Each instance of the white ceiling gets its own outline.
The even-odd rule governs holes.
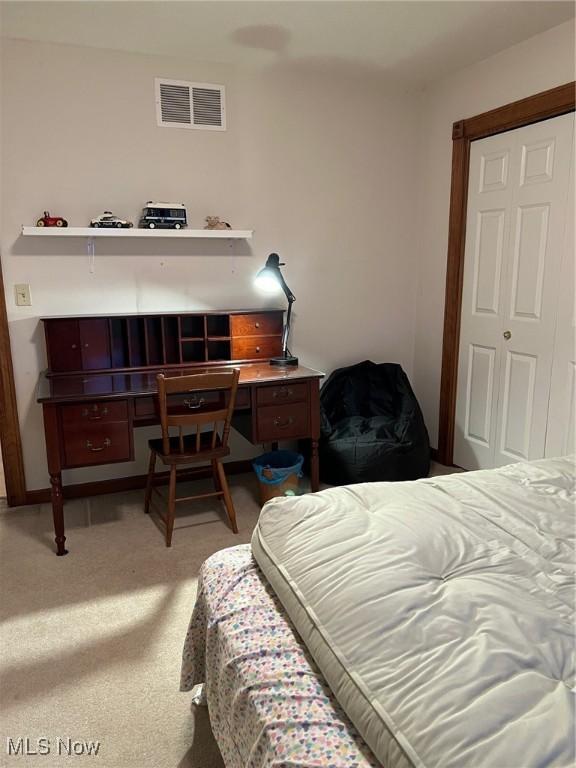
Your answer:
[[[247,2],[243,0],[198,2],[183,0],[152,2],[141,0],[74,0],[66,2],[15,0],[0,0],[1,36],[165,55],[190,57],[198,60],[259,66],[274,63],[280,58],[294,62],[304,60],[337,64],[354,63],[373,68],[408,84],[422,86],[574,17],[574,3],[549,0],[524,2],[520,0],[439,2],[435,0],[417,0],[398,2],[283,1]]]

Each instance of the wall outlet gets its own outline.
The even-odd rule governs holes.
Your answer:
[[[15,284],[16,306],[31,306],[31,299],[30,288],[29,284]]]

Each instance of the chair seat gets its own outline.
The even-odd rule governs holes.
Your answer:
[[[229,455],[230,451],[228,447],[222,447],[219,436],[216,442],[216,446],[212,449],[212,431],[201,433],[200,438],[200,450],[196,451],[196,434],[187,435],[183,436],[183,451],[181,451],[180,439],[176,436],[170,436],[170,454],[164,454],[163,449],[163,442],[162,438],[148,440],[149,448],[157,454],[164,464],[183,464],[195,462],[206,461],[222,458]]]

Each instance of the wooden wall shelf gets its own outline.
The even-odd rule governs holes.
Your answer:
[[[224,230],[186,229],[177,230],[169,229],[112,228],[74,227],[50,227],[22,226],[22,236],[63,237],[108,238],[153,238],[176,239],[251,239],[253,235],[253,230],[228,229]]]

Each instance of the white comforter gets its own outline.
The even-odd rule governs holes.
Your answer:
[[[442,768],[538,768],[574,765],[574,584],[574,458],[515,464],[498,470],[465,473],[409,483],[380,483],[337,488],[296,499],[277,499],[265,505],[252,542],[254,556],[277,593],[341,704],[384,766],[424,766]]]

